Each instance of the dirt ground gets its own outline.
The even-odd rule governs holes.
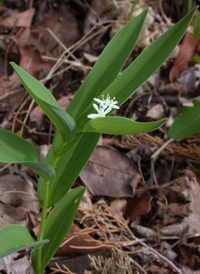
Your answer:
[[[142,122],[149,122],[168,117],[167,123],[159,129],[150,133],[120,136],[103,135],[94,153],[73,186],[83,185],[87,188],[71,230],[46,269],[46,273],[107,274],[115,273],[200,274],[200,187],[199,183],[200,159],[200,133],[184,139],[175,141],[169,138],[168,131],[182,107],[193,106],[192,100],[200,97],[200,65],[192,57],[200,55],[200,39],[193,40],[193,20],[180,44],[157,72],[151,77],[114,114]],[[147,47],[163,33],[187,14],[187,1],[175,1],[171,0],[157,1],[139,0],[131,13],[133,3],[129,0],[67,0],[63,1],[55,0],[10,0],[0,2],[0,127],[11,131],[26,139],[34,145],[42,162],[52,141],[55,130],[54,126],[26,92],[9,64],[12,60],[44,84],[52,92],[62,109],[66,109],[76,92],[95,63],[104,48],[113,36],[131,19],[148,7],[149,12],[138,43],[125,64],[123,70]],[[35,173],[24,166],[0,163],[0,228],[8,224],[20,224],[28,228],[33,235],[37,235],[41,212],[36,192],[38,179]],[[30,263],[30,249],[6,257],[0,260],[0,272],[6,274],[33,273]],[[192,0],[193,7],[200,2]]]

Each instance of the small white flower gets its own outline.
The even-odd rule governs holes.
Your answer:
[[[104,117],[112,110],[109,106],[106,110],[102,104],[100,104],[100,108],[97,108],[99,107],[95,104],[93,104],[93,108],[97,111],[97,114],[91,114],[87,116],[88,118],[93,119],[100,117]]]
[[[120,107],[115,105],[119,102],[115,100],[115,96],[113,99],[110,99],[110,98],[109,94],[108,94],[106,99],[105,100],[103,94],[102,97],[103,100],[97,99],[99,98],[94,98],[95,101],[103,105],[103,108],[111,107],[109,108],[113,109],[111,108],[120,109],[118,108]]]

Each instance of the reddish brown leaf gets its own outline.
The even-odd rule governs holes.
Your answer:
[[[127,201],[128,202],[126,214],[130,219],[130,220],[134,220],[137,217],[147,214],[151,209],[151,200],[154,198],[151,196],[145,196],[141,197],[136,194],[133,198],[128,198]]]
[[[48,27],[67,48],[72,45],[78,40],[79,36],[78,23],[76,19],[72,13],[68,10],[63,12],[59,11],[51,10],[46,13],[41,21],[32,27],[31,43],[37,46],[41,53],[45,53],[47,52],[52,54],[54,52],[56,56],[60,53],[60,47],[58,43],[47,30]],[[63,47],[62,50],[63,52]]]
[[[171,82],[175,82],[178,77],[179,79],[180,74],[184,69],[188,67],[189,62],[193,61],[193,59],[192,59],[195,55],[196,50],[199,43],[200,43],[200,39],[196,40],[193,39],[193,35],[191,33],[187,32],[184,37],[181,45],[180,46],[180,50],[176,58],[176,60],[172,68],[171,69],[169,77],[170,81]]]

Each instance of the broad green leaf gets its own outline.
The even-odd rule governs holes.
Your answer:
[[[3,129],[0,129],[0,160],[1,162],[12,163],[16,163],[20,161],[29,161],[38,162],[38,157],[37,153],[35,149],[29,142],[7,130]]]
[[[4,226],[4,227],[0,229],[0,258],[2,258],[10,254],[24,249],[29,248],[36,246],[40,246],[44,244],[48,243],[49,240],[45,240],[36,242],[29,232],[28,229],[20,225],[11,224],[11,225]]]
[[[193,36],[194,40],[199,39],[200,39],[200,14],[198,14],[194,20],[194,27]]]
[[[55,173],[54,169],[51,166],[41,163],[38,162],[38,156],[36,151],[34,147],[27,141],[13,133],[4,129],[0,129],[0,160],[1,162],[10,163],[16,163],[24,165],[30,168],[35,171],[38,175],[41,175],[44,179],[49,181],[54,177]]]
[[[161,36],[155,41],[136,58],[123,73],[98,96],[99,99],[102,99],[102,94],[106,97],[108,93],[112,99],[114,96],[120,105],[124,103],[149,77],[158,69],[169,56],[175,47],[181,39],[187,28],[197,8],[196,6],[192,11],[176,24]],[[91,103],[82,113],[79,118],[77,122],[77,131],[85,123],[88,121],[87,115],[93,113],[93,108]]]
[[[134,47],[137,41],[144,23],[148,10],[148,8],[128,23],[125,26],[120,32],[116,34],[113,38],[108,44],[98,59],[93,68],[81,86],[70,104],[67,109],[67,111],[73,118],[76,121],[78,117],[87,106],[92,103],[94,97],[98,97],[103,91],[107,87],[112,83],[117,76]]]
[[[135,134],[152,131],[163,125],[167,120],[168,119],[161,119],[163,120],[147,123],[137,122],[130,119],[125,118],[121,117],[105,117],[101,118],[98,118],[91,120],[84,126],[83,131],[84,132],[92,132],[117,135],[131,134]]]
[[[169,130],[168,135],[170,138],[177,139],[183,139],[195,134],[200,131],[200,100],[193,100],[194,107],[187,107],[183,108],[180,114],[178,114]]]
[[[64,161],[62,162],[63,166],[61,174],[55,167],[57,176],[55,178],[49,186],[49,197],[48,206],[51,206],[57,203],[69,190],[85,165],[93,152],[97,144],[101,134],[93,133],[86,133],[80,137],[80,140],[70,149],[66,153],[66,165]],[[70,159],[67,155],[71,155]],[[57,167],[58,169],[58,164]]]
[[[62,137],[63,141],[63,143],[66,143],[72,139],[73,139],[76,133],[76,125],[74,121],[71,116],[61,109],[59,107],[57,102],[51,93],[37,80],[22,69],[13,62],[10,63],[20,79],[25,88],[38,105],[40,106],[45,113],[54,124],[60,133]]]
[[[78,187],[65,195],[56,205],[50,212],[45,222],[44,238],[48,237],[49,241],[50,242],[42,247],[41,256],[41,268],[39,274],[43,273],[46,266],[58,248],[69,231],[74,219],[80,202],[85,191],[85,188],[81,187]],[[36,257],[35,248],[32,255],[32,262],[35,269]]]
[[[200,63],[200,56],[194,56],[193,59],[198,63]]]

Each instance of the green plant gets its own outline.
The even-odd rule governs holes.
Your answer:
[[[168,136],[173,139],[177,140],[180,139],[184,139],[189,137],[199,132],[200,130],[200,100],[196,99],[197,100],[193,100],[193,106],[189,107],[186,107],[181,110],[181,113],[178,114],[175,119],[168,132]]]
[[[43,110],[57,128],[52,145],[43,163],[39,163],[36,151],[32,145],[23,139],[8,131],[0,128],[0,161],[10,163],[18,163],[30,167],[39,175],[38,190],[38,196],[42,209],[40,229],[37,241],[32,238],[27,229],[14,225],[10,225],[0,230],[0,256],[2,257],[18,250],[35,245],[32,255],[32,263],[36,274],[42,274],[46,266],[68,232],[73,221],[80,202],[85,190],[82,186],[70,191],[71,186],[90,157],[95,148],[102,133],[113,134],[135,134],[154,130],[163,124],[166,119],[150,123],[141,123],[120,117],[108,117],[118,105],[123,104],[161,65],[168,57],[182,37],[192,18],[196,9],[193,10],[159,38],[150,46],[118,77],[117,76],[135,45],[138,39],[148,11],[147,9],[128,23],[110,42],[105,49],[73,99],[66,111],[60,109],[57,102],[51,93],[39,82],[15,64],[11,64],[26,89],[35,101]],[[54,206],[48,216],[47,215],[47,208]],[[94,107],[97,113],[91,116]],[[94,98],[100,105],[94,105]],[[13,242],[13,235],[19,235],[15,239]],[[108,96],[105,100],[103,96]]]

